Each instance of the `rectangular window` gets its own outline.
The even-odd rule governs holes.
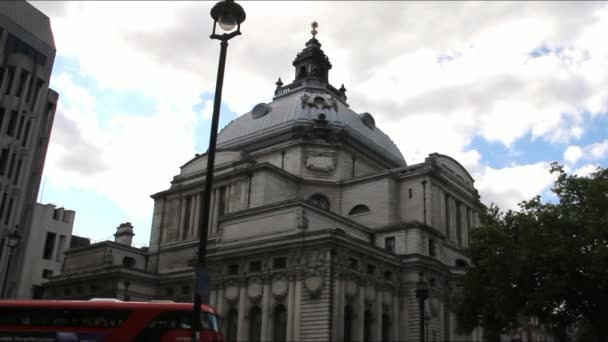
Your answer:
[[[435,241],[433,239],[429,239],[428,242],[428,251],[430,256],[435,257],[436,255]]]
[[[13,84],[15,71],[15,67],[9,67],[8,70],[8,75],[7,86],[5,90],[5,94],[8,95],[10,92]]]
[[[367,274],[369,275],[373,275],[375,274],[376,266],[371,264],[368,264],[367,267]]]
[[[16,97],[21,97],[23,93],[28,75],[29,75],[27,71],[23,70],[22,71],[19,78],[17,88]]]
[[[13,171],[15,167],[15,162],[16,154],[14,151],[11,155],[10,161],[9,164],[7,178],[9,178],[10,179],[12,177]]]
[[[0,107],[0,133],[2,132],[2,128],[4,120],[4,118],[6,110],[4,107]]]
[[[51,259],[53,255],[53,251],[55,243],[56,238],[56,234],[51,232],[47,232],[43,252],[43,258],[48,260],[52,260]]]
[[[410,187],[408,193],[409,191],[409,198],[412,199],[413,197],[412,189]]]
[[[219,215],[223,215],[225,213],[226,201],[226,187],[221,187],[219,190],[219,194],[218,213]]]
[[[280,257],[282,258],[274,258],[273,261],[273,269],[284,269],[286,266],[286,258],[284,257]]]
[[[356,270],[358,267],[358,260],[354,258],[348,258],[348,265],[350,269]]]
[[[7,212],[4,223],[8,225],[12,215],[12,211],[14,202],[14,198],[11,197],[9,200],[8,205]]]
[[[21,167],[22,167],[23,159],[20,159],[17,164],[17,166],[14,179],[13,180],[13,185],[17,185],[20,177]]]
[[[385,271],[384,274],[384,279],[389,281],[393,280],[393,272],[391,271]]]
[[[4,79],[4,77],[6,73],[6,68],[4,67],[0,67],[0,85],[1,85]]]
[[[6,172],[8,161],[9,156],[9,152],[8,148],[4,148],[0,153],[0,176],[3,176]]]
[[[262,267],[261,261],[252,261],[254,262],[250,262],[249,267],[249,271],[254,273],[261,272],[261,265]]]
[[[17,131],[16,139],[19,140],[20,140],[24,125],[25,120],[25,116],[23,115],[22,114],[19,120],[19,123]]]
[[[7,129],[6,134],[10,136],[14,136],[15,130],[17,124],[18,118],[18,112],[16,111],[12,111],[9,120]]]
[[[60,235],[58,244],[57,249],[57,251],[55,260],[59,262],[63,261],[62,260],[63,253],[65,249],[65,246],[66,236],[62,235]]]
[[[42,278],[46,279],[50,278],[53,274],[53,271],[48,269],[44,269],[42,273]]]
[[[53,219],[55,220],[59,220],[59,209],[54,209],[53,214]]]
[[[231,275],[237,275],[239,272],[239,265],[237,264],[230,264],[228,267],[228,274]]]
[[[451,238],[451,234],[450,215],[450,206],[449,195],[445,194],[445,222],[446,232],[446,236],[448,240]]]
[[[385,240],[385,249],[393,253],[395,252],[395,237],[386,237]]]
[[[4,210],[7,198],[7,192],[3,193],[2,200],[0,203],[0,219],[2,218],[4,214]]]

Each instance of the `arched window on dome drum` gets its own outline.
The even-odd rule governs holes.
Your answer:
[[[329,199],[325,196],[321,194],[315,194],[311,196],[310,196],[308,200],[308,203],[320,209],[325,210],[329,210],[330,208],[330,204]]]
[[[231,308],[226,317],[225,332],[224,334],[227,342],[234,342],[237,340],[238,320],[238,312],[235,308]]]
[[[343,334],[343,341],[351,341],[352,339],[352,328],[353,310],[351,306],[347,304],[344,308],[344,322],[343,329],[344,327]]]
[[[261,325],[262,313],[260,307],[255,306],[250,309],[249,314],[249,336],[248,341],[257,342],[261,341]]]
[[[354,215],[366,213],[370,212],[370,209],[365,205],[360,204],[358,205],[357,205],[350,210],[349,215]]]
[[[285,306],[280,304],[275,307],[273,314],[273,331],[272,342],[279,342],[286,341],[287,337],[287,310]]]

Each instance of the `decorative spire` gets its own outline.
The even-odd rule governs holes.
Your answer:
[[[318,32],[318,31],[315,29],[319,26],[317,22],[315,21],[314,20],[311,24],[312,29],[311,32],[311,33],[313,37],[314,40],[315,38],[315,37]]]

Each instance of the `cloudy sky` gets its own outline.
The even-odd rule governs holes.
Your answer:
[[[336,87],[344,83],[352,110],[373,113],[377,123],[398,145],[409,164],[420,162],[430,153],[437,152],[453,156],[470,170],[485,205],[493,202],[506,209],[537,194],[551,201],[549,190],[553,180],[548,170],[550,162],[559,161],[571,172],[585,176],[597,166],[608,167],[608,46],[605,42],[608,25],[608,3],[604,2],[303,2],[240,1],[248,15],[242,27],[243,35],[230,41],[220,127],[248,111],[257,103],[271,101],[277,78],[289,83],[295,75],[291,63],[310,36],[310,21],[319,21],[318,37],[333,65],[329,79]],[[49,149],[39,201],[55,203],[77,211],[74,233],[97,240],[110,238],[121,221],[134,223],[136,245],[148,245],[153,203],[149,195],[167,189],[178,168],[195,155],[206,151],[220,43],[209,39],[212,26],[209,11],[214,2],[152,2],[34,1],[30,2],[50,17],[58,53],[50,86],[61,94]]]

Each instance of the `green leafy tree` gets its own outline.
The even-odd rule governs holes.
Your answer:
[[[483,327],[488,341],[499,341],[501,333],[507,333],[518,327],[523,317],[535,317],[552,330],[557,340],[568,341],[567,330],[576,327],[584,328],[584,333],[578,336],[594,336],[594,341],[608,341],[608,212],[608,170],[599,168],[587,178],[567,174],[561,165],[553,163],[551,171],[557,177],[552,190],[557,197],[556,203],[542,203],[539,196],[519,204],[519,210],[503,213],[494,204],[482,214],[482,226],[472,231],[469,251],[472,263],[472,267],[464,278],[463,290],[455,305],[460,327],[467,332],[476,326]]]

